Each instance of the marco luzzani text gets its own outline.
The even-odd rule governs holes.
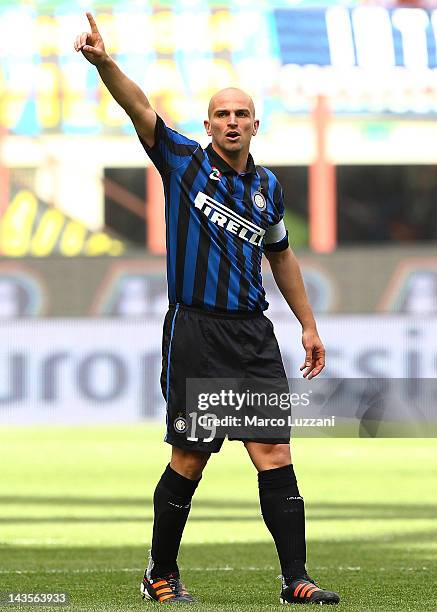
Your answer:
[[[255,415],[244,415],[243,417],[231,416],[228,415],[220,418],[210,414],[206,414],[198,417],[198,425],[203,428],[210,429],[220,427],[258,427],[262,428],[269,427],[335,427],[335,416],[320,418],[305,418],[301,417],[295,418],[288,414],[286,418],[268,417],[259,417]]]

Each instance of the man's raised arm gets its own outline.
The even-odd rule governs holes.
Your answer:
[[[154,135],[156,120],[156,114],[143,91],[130,79],[122,72],[115,62],[106,52],[102,37],[99,32],[95,21],[91,13],[86,13],[92,32],[84,32],[77,36],[74,45],[75,50],[81,52],[89,62],[96,66],[102,80],[113,97],[130,117],[138,133],[149,147],[154,146]]]

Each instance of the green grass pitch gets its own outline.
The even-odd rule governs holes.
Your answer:
[[[104,427],[0,427],[0,591],[25,592],[69,591],[71,610],[111,611],[156,609],[157,604],[140,600],[139,587],[151,534],[151,500],[154,488],[168,456],[169,447],[162,442],[162,429],[154,425]],[[437,443],[430,439],[297,439],[293,444],[293,456],[301,491],[307,503],[308,572],[324,586],[339,591],[342,601],[338,610],[363,611],[435,611],[437,607],[436,583],[437,533]],[[260,515],[255,472],[240,442],[226,443],[220,454],[212,457],[195,497],[179,558],[184,580],[199,602],[195,608],[206,612],[279,610],[279,570],[274,548]],[[3,606],[10,611],[18,606]]]

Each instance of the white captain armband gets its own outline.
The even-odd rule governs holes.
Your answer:
[[[289,245],[288,238],[288,233],[285,227],[284,221],[283,219],[278,223],[269,227],[266,231],[263,242],[264,248],[266,251],[270,251],[277,252],[287,249]]]

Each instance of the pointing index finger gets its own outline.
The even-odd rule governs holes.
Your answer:
[[[91,32],[94,33],[98,33],[98,29],[95,21],[93,15],[89,12],[87,12],[86,15],[88,19],[91,28]]]

